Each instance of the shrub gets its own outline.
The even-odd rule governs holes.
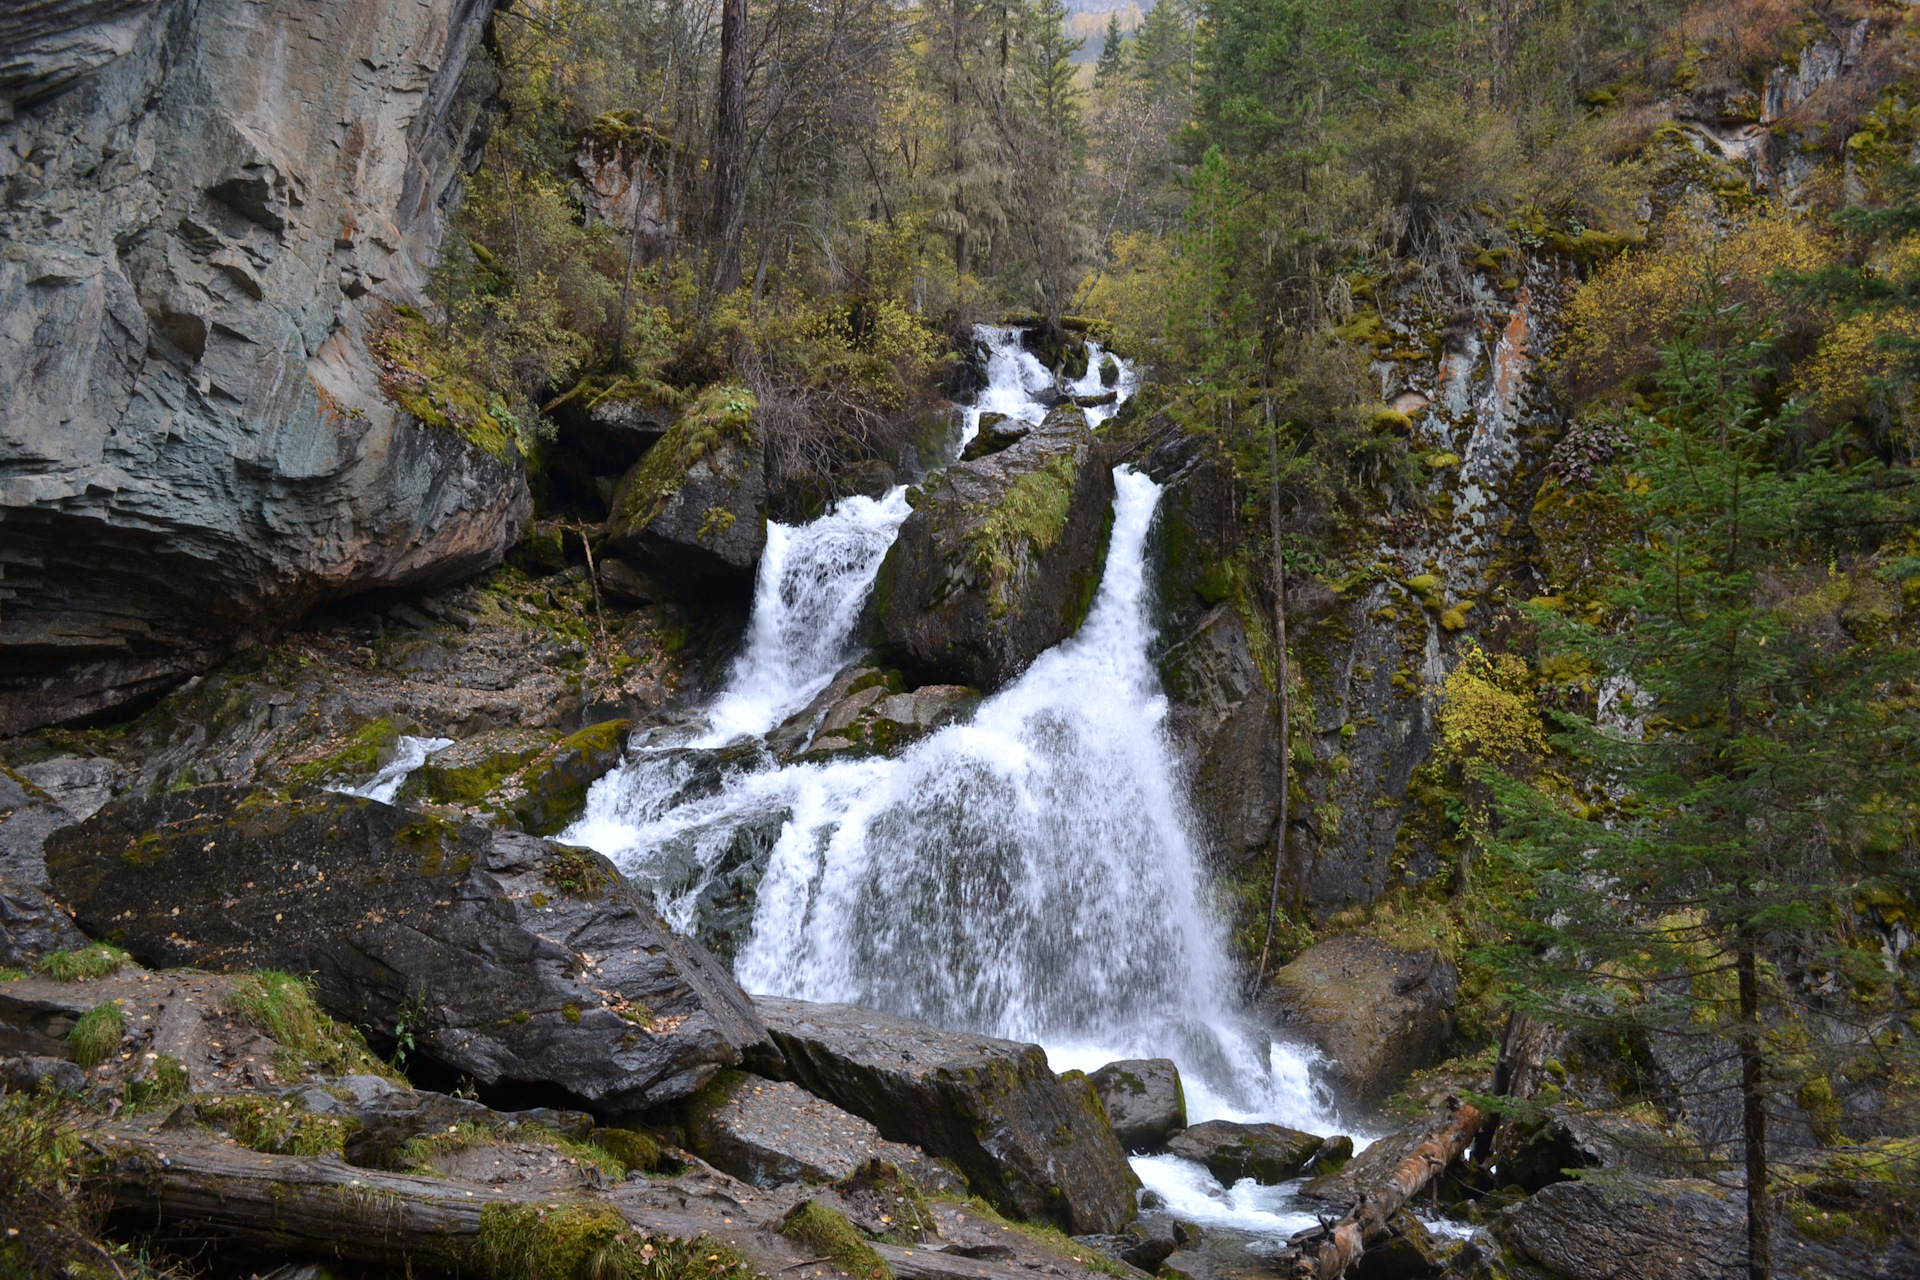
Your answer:
[[[86,1151],[75,1129],[69,1103],[52,1095],[0,1094],[0,1276],[21,1280],[101,1274],[105,1251],[95,1238],[104,1205],[81,1183],[81,1163]]]

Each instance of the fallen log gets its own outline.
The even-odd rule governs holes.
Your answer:
[[[333,1156],[307,1157],[262,1154],[209,1139],[190,1138],[156,1141],[126,1133],[92,1142],[102,1161],[100,1171],[117,1213],[149,1221],[156,1230],[183,1229],[265,1249],[331,1253],[342,1260],[394,1265],[405,1259],[432,1266],[458,1268],[479,1236],[483,1204],[515,1201],[512,1195],[437,1179],[357,1168]]]
[[[1296,1234],[1277,1259],[1279,1272],[1291,1280],[1338,1280],[1364,1254],[1366,1247],[1387,1237],[1387,1223],[1400,1209],[1452,1163],[1468,1151],[1486,1118],[1476,1107],[1450,1097],[1448,1118],[1403,1158],[1382,1183],[1363,1192],[1345,1216]]]

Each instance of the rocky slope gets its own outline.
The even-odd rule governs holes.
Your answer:
[[[530,509],[521,464],[400,413],[383,399],[365,331],[381,304],[415,299],[431,265],[487,93],[485,77],[466,75],[492,0],[442,0],[398,7],[361,0],[262,4],[154,0],[143,4],[43,3],[0,21],[0,94],[11,101],[0,127],[0,386],[0,673],[0,733],[71,718],[161,690],[327,596],[457,579],[491,563],[517,538]]]

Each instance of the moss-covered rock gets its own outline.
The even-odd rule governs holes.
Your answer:
[[[425,801],[465,806],[478,806],[555,741],[553,733],[517,728],[507,728],[488,732],[438,751],[408,778],[397,798],[398,803]]]
[[[518,777],[522,794],[512,808],[525,829],[541,836],[558,833],[584,811],[590,784],[620,764],[630,720],[618,719],[595,724],[566,738],[555,749],[525,768]]]
[[[708,388],[697,397],[670,429],[623,478],[613,498],[606,531],[611,548],[662,571],[686,577],[751,576],[764,546],[767,496],[763,453],[753,425],[758,402],[743,386],[729,385]]]
[[[1303,1175],[1323,1147],[1322,1137],[1279,1125],[1263,1123],[1245,1124],[1223,1121],[1207,1121],[1184,1130],[1167,1142],[1166,1151],[1205,1166],[1226,1187],[1248,1177],[1263,1185],[1277,1185]]]
[[[934,477],[920,495],[879,573],[875,599],[884,642],[915,677],[993,690],[1025,668],[1038,654],[1078,630],[1104,566],[1113,495],[1112,472],[1080,409],[1065,405],[1013,445],[975,461],[958,463]]]

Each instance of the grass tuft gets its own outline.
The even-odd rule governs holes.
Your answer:
[[[37,966],[39,973],[56,981],[65,982],[105,978],[115,973],[122,967],[133,962],[124,950],[107,943],[95,943],[85,947],[51,953],[40,960]]]
[[[842,1213],[810,1198],[792,1210],[782,1219],[779,1228],[781,1234],[832,1260],[835,1266],[856,1280],[895,1280],[893,1271]]]
[[[68,1032],[67,1040],[73,1050],[75,1062],[84,1069],[91,1069],[108,1060],[119,1046],[125,1033],[125,1015],[119,1004],[108,1002],[94,1007],[81,1017]]]
[[[304,979],[279,971],[263,971],[234,978],[222,1002],[228,1012],[266,1031],[283,1049],[283,1060],[277,1064],[282,1077],[297,1078],[310,1061],[329,1075],[376,1074],[404,1083],[404,1076],[372,1054],[358,1031],[327,1016],[314,1001],[312,985]]]
[[[193,1101],[193,1113],[201,1124],[224,1133],[248,1149],[264,1153],[303,1156],[342,1155],[345,1140],[360,1128],[357,1121],[347,1118],[312,1114],[297,1097],[278,1098],[261,1094],[203,1096]]]
[[[168,1106],[186,1097],[190,1091],[190,1078],[182,1063],[171,1054],[160,1054],[153,1062],[151,1071],[144,1078],[127,1081],[122,1090],[127,1111],[131,1113]]]

